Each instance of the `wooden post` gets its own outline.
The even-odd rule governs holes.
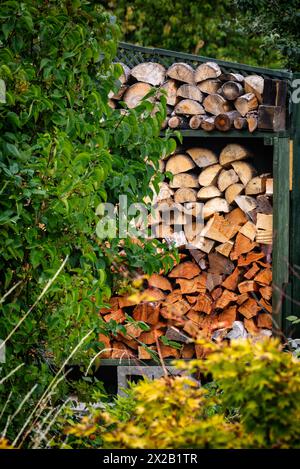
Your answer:
[[[289,139],[286,137],[274,137],[273,141],[274,143],[273,165],[274,179],[273,211],[274,229],[273,254],[273,273],[274,277],[273,292],[273,320],[275,324],[273,324],[273,331],[275,335],[281,335],[283,324],[283,319],[282,315],[284,295],[289,279],[289,245],[290,241],[289,210],[290,209],[289,202],[290,197],[289,190]],[[297,235],[294,232],[293,237]]]
[[[299,130],[300,112],[300,103],[292,102],[292,132],[291,136],[292,140],[291,149],[292,153],[291,154],[292,159],[291,164],[292,176],[291,180],[292,184],[290,188],[291,190],[291,266],[294,268],[300,265],[300,227],[299,218],[300,196],[299,184],[300,178],[300,134]],[[294,303],[296,302],[300,302],[300,282],[299,269],[298,271],[298,276],[291,274],[291,284],[292,296],[291,313],[296,316],[300,317],[300,306]],[[300,323],[297,326],[292,328],[294,330],[293,337],[299,337],[300,331]],[[300,73],[298,72],[293,74],[293,80],[297,80],[300,84]],[[291,323],[285,322],[285,326],[291,329]],[[299,98],[299,92],[297,97]]]

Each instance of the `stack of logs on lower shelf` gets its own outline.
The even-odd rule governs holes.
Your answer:
[[[117,323],[125,323],[125,312],[138,321],[142,321],[149,325],[150,331],[144,331],[132,324],[125,324],[127,332],[111,339],[101,334],[100,339],[106,347],[105,357],[117,358],[136,357],[143,359],[151,358],[143,343],[156,352],[158,347],[163,358],[176,357],[190,358],[201,354],[201,349],[190,340],[202,335],[211,338],[225,338],[237,323],[246,334],[269,334],[272,327],[272,272],[271,265],[272,243],[272,205],[273,181],[269,173],[257,175],[254,166],[248,160],[253,156],[246,147],[236,144],[225,145],[219,156],[208,148],[189,148],[184,152],[174,154],[166,161],[166,171],[174,175],[169,182],[163,182],[154,202],[154,212],[150,217],[156,231],[156,236],[176,245],[180,250],[180,261],[168,275],[154,274],[148,279],[148,286],[145,293],[149,300],[136,305],[127,297],[112,297],[111,308],[103,308],[100,313],[106,322],[113,318]],[[181,349],[172,347],[169,340],[181,344]],[[167,218],[171,220],[171,226],[164,223]]]
[[[287,82],[283,80],[276,80],[257,75],[244,76],[239,73],[233,73],[222,70],[216,62],[208,62],[198,65],[196,69],[185,63],[174,63],[167,69],[159,63],[151,62],[137,64],[132,70],[124,64],[120,64],[123,68],[123,73],[119,79],[119,87],[109,93],[109,103],[112,108],[118,108],[120,100],[126,104],[125,109],[121,106],[121,112],[126,113],[126,106],[131,109],[137,106],[146,95],[155,87],[158,91],[155,97],[148,98],[153,101],[160,98],[160,89],[165,91],[167,102],[167,118],[163,125],[163,129],[168,127],[174,129],[188,129],[210,131],[214,130],[227,131],[234,128],[238,130],[246,129],[253,133],[256,129],[277,131],[285,129],[287,90]]]

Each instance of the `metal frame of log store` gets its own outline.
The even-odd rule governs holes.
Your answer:
[[[224,74],[240,74],[244,77],[255,74],[262,76],[270,88],[276,88],[279,82],[285,84],[286,93],[279,97],[280,102],[276,102],[276,92],[266,97],[266,104],[282,106],[286,109],[284,126],[270,124],[269,128],[259,128],[251,134],[247,129],[222,132],[215,130],[208,132],[202,130],[180,129],[184,141],[195,141],[201,146],[213,141],[226,142],[242,142],[246,144],[260,145],[272,151],[274,187],[273,200],[273,300],[274,334],[282,329],[285,333],[287,329],[285,318],[289,313],[292,306],[290,299],[300,297],[300,288],[298,275],[292,275],[290,265],[300,264],[300,225],[297,221],[297,207],[300,197],[299,193],[296,189],[300,171],[299,157],[293,161],[293,153],[299,150],[300,140],[297,131],[297,120],[299,120],[299,104],[291,104],[291,94],[293,75],[290,71],[270,69],[213,59],[196,55],[154,48],[147,48],[120,42],[116,60],[131,68],[143,62],[153,62],[158,63],[168,68],[174,63],[180,62],[188,64],[195,68],[202,63],[211,62],[218,64]]]

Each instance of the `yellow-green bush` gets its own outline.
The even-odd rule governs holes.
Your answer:
[[[300,362],[289,353],[283,352],[278,341],[273,339],[267,339],[262,342],[240,341],[233,342],[229,345],[202,344],[210,349],[205,360],[193,360],[188,363],[177,362],[177,366],[191,373],[198,372],[211,376],[214,384],[209,387],[200,387],[193,379],[186,377],[164,378],[154,381],[143,381],[132,387],[127,398],[118,398],[113,409],[109,409],[104,413],[97,412],[79,424],[69,427],[66,432],[70,438],[78,437],[84,442],[84,436],[91,436],[107,448],[300,448]]]

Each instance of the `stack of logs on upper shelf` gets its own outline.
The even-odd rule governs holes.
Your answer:
[[[146,293],[151,300],[136,305],[127,297],[115,297],[111,299],[111,308],[102,309],[101,314],[105,321],[113,319],[119,323],[125,323],[125,313],[131,314],[136,321],[143,321],[150,326],[150,331],[144,332],[133,324],[126,325],[127,334],[121,334],[111,339],[101,336],[108,350],[107,356],[114,358],[133,356],[143,359],[152,358],[142,344],[157,352],[158,344],[162,357],[179,357],[188,358],[201,355],[201,348],[189,342],[200,334],[209,337],[237,337],[260,333],[269,334],[272,327],[271,305],[272,289],[271,255],[272,251],[272,206],[273,180],[270,174],[257,174],[254,165],[255,159],[248,148],[235,143],[226,145],[219,154],[207,148],[189,147],[184,151],[179,149],[165,161],[165,171],[174,175],[169,181],[163,182],[153,201],[153,211],[148,220],[154,231],[154,235],[176,245],[180,250],[180,261],[168,275],[155,274],[150,277]],[[181,349],[174,348],[162,338],[181,343]]]
[[[194,129],[227,131],[231,129],[247,129],[252,133],[257,129],[279,131],[285,129],[287,87],[287,81],[267,78],[257,75],[244,76],[238,73],[223,72],[218,64],[214,62],[203,63],[194,69],[186,63],[175,63],[167,69],[159,63],[147,62],[138,65],[130,70],[126,65],[122,64],[124,72],[120,78],[121,85],[117,93],[111,92],[109,96],[111,107],[117,107],[120,100],[126,103],[129,109],[136,107],[140,102],[154,87],[165,90],[167,99],[167,118],[162,128],[183,129]]]

